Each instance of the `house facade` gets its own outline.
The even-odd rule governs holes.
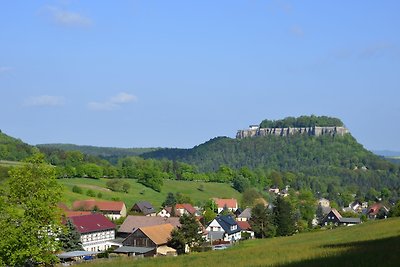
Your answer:
[[[338,211],[336,209],[332,209],[323,219],[321,223],[323,225],[327,225],[332,224],[337,226],[340,225],[345,225],[349,226],[361,223],[361,222],[360,218],[346,218],[342,217]]]
[[[251,208],[247,207],[249,208],[246,208],[239,216],[238,214],[237,221],[249,221],[251,217]]]
[[[367,215],[368,218],[371,219],[380,219],[387,218],[388,214],[389,214],[389,210],[387,207],[380,203],[376,203],[374,204],[368,208]]]
[[[156,211],[152,205],[149,202],[145,201],[141,201],[136,203],[135,203],[129,211],[141,214],[142,214],[145,216],[156,216]]]
[[[170,224],[164,224],[162,225],[158,225],[138,228],[125,239],[122,243],[124,247],[150,248],[153,248],[148,256],[163,255],[176,255],[176,250],[167,247],[167,243],[171,236],[171,233],[174,228],[174,226]]]
[[[87,251],[91,251],[95,252],[100,251],[104,251],[112,246],[112,240],[115,239],[115,224],[113,223],[106,217],[102,214],[96,213],[94,214],[78,216],[74,216],[69,218],[74,225],[81,236],[81,240],[83,249]]]
[[[237,223],[238,225],[241,229],[241,238],[255,239],[255,234],[251,227],[250,223],[247,221],[238,221]]]
[[[321,205],[319,206],[329,208],[330,206],[330,201],[328,199],[324,198],[320,198],[318,201],[318,205]]]
[[[124,238],[128,236],[138,228],[152,226],[166,224],[170,224],[176,227],[180,226],[179,217],[172,217],[146,216],[135,216],[129,215],[125,220],[118,230],[118,236]]]
[[[238,209],[238,205],[237,200],[232,198],[230,199],[223,199],[215,198],[212,200],[214,200],[217,206],[218,211],[218,215],[224,208],[226,208],[231,211],[234,212]]]
[[[184,204],[176,204],[175,207],[175,212],[174,216],[177,217],[179,217],[185,214],[188,215],[199,216],[203,215],[190,204],[186,203],[182,203]],[[164,207],[161,211],[157,213],[157,216],[164,217],[171,217],[173,212],[171,211],[173,210],[172,207]]]
[[[230,215],[226,215],[224,216],[218,216],[208,225],[206,229],[208,233],[208,235],[207,239],[210,240],[214,240],[219,239],[223,241],[227,241],[232,243],[237,241],[241,239],[241,229],[238,225],[236,221]]]

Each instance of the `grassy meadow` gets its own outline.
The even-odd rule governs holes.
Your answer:
[[[179,192],[190,197],[194,203],[207,200],[212,197],[218,197],[235,198],[240,199],[240,193],[233,189],[229,184],[219,183],[210,183],[187,181],[165,180],[161,192],[157,192],[149,188],[144,186],[133,179],[123,179],[130,184],[129,193],[117,192],[113,192],[106,188],[107,179],[71,178],[73,179],[59,179],[60,183],[64,185],[63,199],[64,203],[71,207],[72,201],[93,198],[86,195],[87,190],[92,189],[96,195],[101,192],[103,200],[111,200],[117,198],[125,202],[128,208],[138,201],[143,200],[151,202],[155,207],[159,207],[164,200],[169,192]],[[84,193],[83,194],[79,194],[72,192],[72,187],[76,185],[82,188]]]
[[[22,165],[22,164],[23,163],[16,161],[0,160],[0,166],[10,167]]]
[[[258,266],[282,266],[289,267],[312,266],[318,267],[323,266],[352,266],[400,266],[400,217],[383,221],[373,221],[350,227],[342,227],[335,229],[304,233],[289,237],[282,237],[269,239],[245,241],[238,245],[226,250],[206,252],[168,258],[163,257],[142,259],[123,258],[100,260],[84,265],[89,267],[134,266],[160,266],[165,267],[188,266],[233,266],[237,267]]]

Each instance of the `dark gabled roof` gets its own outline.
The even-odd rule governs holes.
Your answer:
[[[75,226],[78,232],[82,234],[85,233],[95,232],[107,230],[114,230],[115,228],[115,224],[111,222],[108,218],[107,218],[102,214],[96,213],[94,214],[86,215],[71,217],[70,219]]]
[[[156,212],[154,208],[149,202],[145,201],[141,201],[136,203],[135,203],[134,207],[137,206],[140,211],[145,215],[151,214]]]
[[[155,249],[156,248],[138,247],[127,246],[123,246],[118,248],[113,251],[115,253],[128,253],[143,254],[147,253]]]
[[[240,208],[236,209],[233,213],[234,215],[238,216],[244,211]]]
[[[241,229],[235,220],[229,215],[222,215],[224,216],[219,216],[214,219],[220,224],[224,231],[230,235],[241,231]],[[236,225],[237,227],[237,229],[233,230],[231,230],[231,226],[233,226]]]

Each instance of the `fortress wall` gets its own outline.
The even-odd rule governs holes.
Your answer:
[[[330,135],[335,135],[342,136],[350,132],[346,127],[321,127],[315,126],[315,127],[287,128],[262,128],[254,129],[254,128],[246,130],[239,130],[237,133],[236,138],[240,139],[249,137],[262,136],[274,135],[275,136],[288,136],[296,134],[303,134],[311,136]]]

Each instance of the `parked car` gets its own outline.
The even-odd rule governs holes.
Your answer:
[[[224,250],[228,248],[226,245],[215,245],[211,248],[214,250]]]

